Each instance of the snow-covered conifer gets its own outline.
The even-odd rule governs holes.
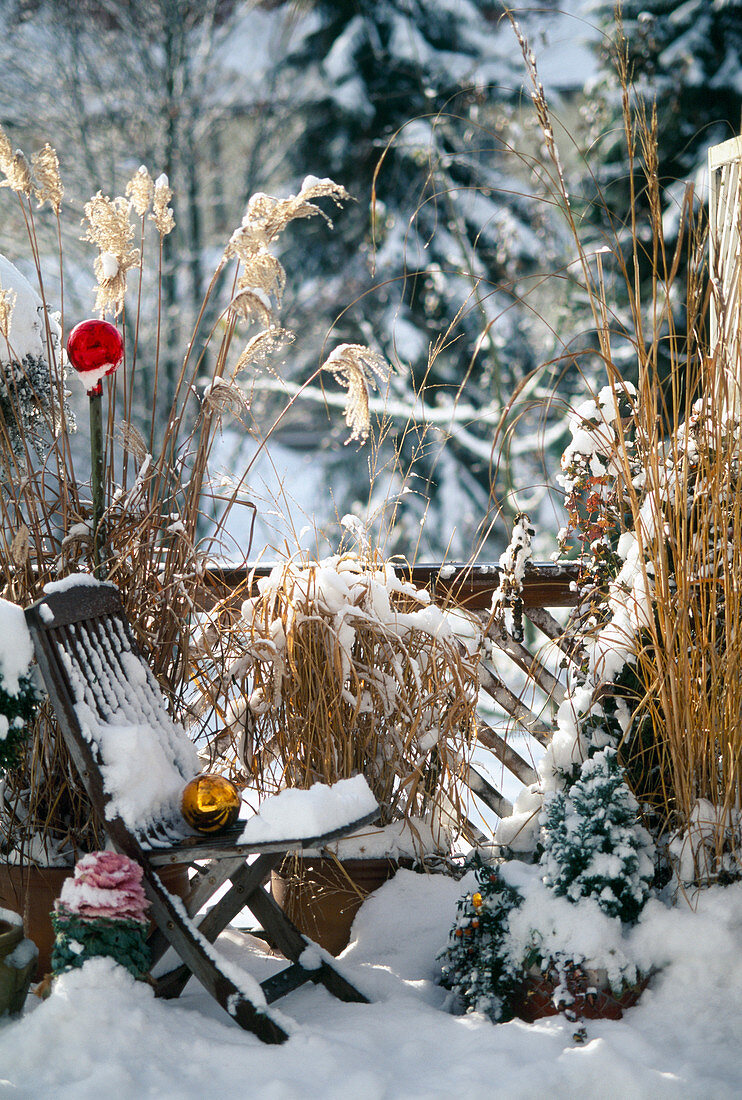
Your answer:
[[[523,901],[518,891],[506,884],[496,869],[477,859],[475,864],[478,889],[465,894],[458,902],[456,920],[450,934],[448,947],[441,953],[442,965],[441,984],[454,993],[459,1004],[468,1011],[481,1012],[495,1022],[510,1019],[513,1015],[510,998],[522,978],[519,962],[511,956],[506,935],[509,915]]]
[[[639,821],[639,806],[624,780],[616,749],[607,746],[584,761],[577,781],[566,790],[555,792],[547,802],[543,819],[542,840],[544,849],[541,861],[545,882],[557,893],[576,903],[582,898],[593,897],[605,913],[630,924],[636,920],[648,897],[653,877],[653,846],[649,834]]]

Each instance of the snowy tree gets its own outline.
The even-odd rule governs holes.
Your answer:
[[[677,194],[676,182],[695,178],[703,170],[708,146],[735,135],[739,130],[742,102],[742,3],[737,0],[624,0],[621,11],[630,67],[636,92],[647,104],[656,101],[660,139],[660,178],[670,197]],[[610,99],[615,115],[618,102],[611,52],[604,49],[603,56],[606,83],[612,83],[614,91]],[[608,33],[614,30],[614,5],[601,0],[596,11]],[[625,152],[619,142],[612,150],[620,163],[625,163]]]
[[[314,26],[287,60],[287,77],[304,114],[304,127],[290,153],[297,176],[321,170],[345,186],[358,202],[336,219],[336,233],[301,237],[299,261],[307,279],[289,320],[314,358],[296,364],[306,376],[331,325],[333,339],[373,343],[400,368],[392,379],[388,405],[395,423],[377,457],[390,471],[380,481],[385,487],[413,489],[397,519],[409,518],[410,535],[431,500],[428,548],[439,554],[445,549],[455,518],[469,517],[454,549],[468,556],[475,527],[487,507],[494,484],[501,492],[514,472],[493,453],[494,428],[512,391],[549,353],[546,331],[534,321],[543,300],[524,304],[535,273],[550,268],[560,237],[531,193],[533,183],[508,154],[509,117],[523,82],[522,65],[511,27],[498,21],[502,6],[485,0],[361,0],[354,4],[324,0],[313,7]],[[316,418],[292,427],[294,444],[314,447],[318,431]],[[401,425],[412,417],[406,437]]]
[[[576,902],[585,897],[593,897],[603,911],[628,923],[635,921],[648,897],[653,877],[652,842],[648,833],[639,822],[639,807],[625,782],[615,748],[607,747],[587,758],[582,765],[579,778],[565,790],[554,793],[546,804],[542,834],[544,849],[541,861],[544,873],[544,880],[556,893]]]
[[[617,42],[619,51],[626,54],[634,104],[645,111],[651,126],[652,109],[656,106],[657,164],[648,166],[652,176],[656,170],[661,196],[665,257],[653,258],[649,226],[651,207],[645,175],[647,161],[641,141],[636,139],[635,208],[638,223],[640,283],[644,302],[652,303],[651,278],[655,269],[661,283],[667,284],[673,263],[686,184],[695,184],[695,200],[706,201],[705,173],[707,148],[738,133],[742,108],[742,2],[732,0],[625,0],[621,8],[624,42]],[[603,200],[614,226],[630,226],[631,197],[627,150],[622,117],[621,91],[616,69],[616,28],[613,2],[598,0],[592,5],[606,36],[601,48],[602,73],[589,110],[595,112],[590,142],[597,153],[595,172],[603,194],[593,208],[605,229],[607,223]],[[685,326],[686,249],[680,260],[670,297],[674,327],[682,342]],[[667,377],[671,368],[666,340],[657,345],[661,373]],[[630,237],[628,230],[620,234],[624,255],[629,256]]]
[[[291,110],[278,94],[276,57],[284,55],[289,18],[263,10],[254,0],[102,0],[70,4],[60,0],[0,0],[1,56],[7,77],[0,92],[0,120],[15,144],[37,146],[48,140],[58,150],[68,200],[81,205],[98,189],[111,196],[122,191],[126,182],[143,162],[156,177],[164,172],[174,193],[175,231],[163,240],[164,364],[171,384],[159,390],[168,407],[174,379],[213,268],[213,253],[222,249],[253,190],[264,187],[283,154],[275,131],[291,129]],[[76,232],[65,240],[68,271],[78,269],[67,287],[67,320],[88,312],[92,305],[89,253],[81,251]],[[154,339],[148,302],[157,302],[157,287],[145,297],[138,337],[140,345],[151,353]],[[217,317],[207,313],[199,334],[204,338]],[[143,417],[148,421],[151,410],[142,393]],[[125,315],[133,336],[133,308]],[[154,267],[152,255],[145,255],[145,267]]]
[[[508,951],[507,936],[509,916],[522,902],[521,894],[504,881],[497,868],[474,856],[477,889],[464,894],[457,904],[457,916],[450,934],[448,945],[441,954],[441,984],[452,991],[462,1006],[468,1011],[482,1012],[494,1023],[513,1018],[511,999],[522,980],[521,968]]]

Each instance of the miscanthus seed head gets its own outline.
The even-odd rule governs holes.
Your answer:
[[[154,183],[153,204],[153,212],[150,216],[154,223],[161,238],[167,235],[175,228],[174,211],[168,206],[173,194],[169,184],[168,177],[162,173]]]
[[[124,451],[130,453],[139,464],[143,463],[149,453],[144,438],[136,427],[128,421],[123,421],[119,427],[118,431],[118,435]]]
[[[14,192],[30,197],[33,185],[31,168],[25,155],[21,150],[17,150],[5,164],[2,170],[7,178],[0,183],[1,187],[10,187]]]
[[[354,344],[344,344],[338,346],[323,364],[322,369],[334,375],[339,384],[348,390],[345,408],[345,422],[352,431],[346,443],[354,441],[365,443],[370,431],[370,420],[369,397],[370,391],[377,389],[377,381],[387,382],[392,369],[391,365],[379,354],[365,346]]]
[[[248,343],[241,354],[233,371],[233,377],[250,365],[261,365],[266,363],[272,355],[294,341],[296,335],[289,330],[282,328],[266,328],[255,335]]]
[[[127,183],[125,192],[137,214],[141,217],[145,215],[150,208],[154,196],[155,186],[146,166],[142,165]]]
[[[98,284],[95,307],[102,312],[110,310],[115,314],[120,313],[123,307],[126,288],[126,273],[129,268],[140,265],[140,250],[131,247],[134,235],[134,227],[129,221],[130,203],[120,195],[113,200],[99,192],[85,206],[86,233],[84,238],[95,244],[100,252],[93,266]]]
[[[32,161],[32,169],[35,182],[34,193],[40,207],[48,201],[57,216],[59,215],[64,191],[56,151],[47,143],[34,155]]]

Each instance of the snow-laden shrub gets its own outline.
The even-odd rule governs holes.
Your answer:
[[[475,857],[473,863],[478,888],[464,894],[457,904],[457,917],[450,934],[448,947],[441,953],[441,985],[453,992],[457,1005],[470,1012],[481,1012],[493,1022],[507,1020],[513,1016],[512,999],[522,980],[522,965],[510,954],[507,936],[510,913],[522,903],[522,895],[506,883],[496,868]]]
[[[245,601],[238,621],[228,606],[204,637],[205,655],[198,680],[209,702],[228,718],[219,748],[224,753],[233,738],[239,775],[252,774],[262,786],[308,786],[364,775],[379,803],[381,824],[415,817],[440,822],[439,809],[451,825],[457,825],[461,764],[474,741],[481,623],[460,609],[443,607],[405,578],[401,567],[371,553],[362,557],[348,553],[317,561],[297,557],[284,560],[256,584],[257,594]]]
[[[491,867],[474,856],[477,889],[467,891],[459,901],[457,915],[446,947],[441,953],[441,984],[454,993],[453,1007],[466,1012],[481,1012],[495,1023],[505,1021],[522,1012],[529,1013],[529,998],[533,989],[552,990],[555,1009],[569,1005],[575,993],[584,998],[595,980],[618,997],[637,984],[641,974],[630,940],[630,929],[617,917],[607,915],[594,897],[580,899],[578,904],[556,893],[544,880],[542,868],[513,861]]]
[[[33,650],[22,609],[8,601],[0,600],[0,773],[17,765],[39,702],[39,694],[31,667]]]

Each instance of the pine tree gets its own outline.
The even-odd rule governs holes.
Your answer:
[[[303,320],[288,321],[316,349],[337,317],[338,303],[356,302],[335,323],[331,341],[372,342],[401,369],[390,384],[399,409],[426,408],[429,427],[410,432],[398,472],[415,458],[415,476],[410,486],[422,495],[406,498],[417,520],[432,496],[439,509],[441,552],[452,530],[451,507],[469,501],[469,538],[487,505],[493,477],[492,435],[504,404],[518,383],[548,354],[548,345],[535,340],[533,330],[538,307],[524,308],[518,298],[529,292],[529,277],[549,266],[560,233],[546,227],[544,210],[527,192],[530,185],[507,154],[507,117],[525,78],[511,27],[497,24],[502,5],[485,0],[323,0],[313,8],[318,25],[288,61],[287,74],[306,118],[291,153],[298,177],[321,170],[348,189],[358,203],[336,218],[337,232],[311,238],[302,234],[300,264],[306,278]],[[396,430],[382,450],[382,463],[401,442]],[[457,400],[470,411],[455,428],[452,414]],[[458,486],[446,496],[445,483]]]
[[[623,30],[627,41],[628,57],[636,92],[647,105],[656,100],[660,141],[660,180],[667,189],[677,182],[691,179],[704,167],[707,147],[739,133],[742,106],[742,1],[734,0],[624,0],[622,7]],[[604,53],[602,57],[607,83],[612,80],[614,91],[609,97],[616,116],[619,101],[610,54]],[[607,32],[613,29],[614,4],[600,3],[597,10]]]
[[[653,875],[652,844],[650,836],[640,823],[638,805],[624,780],[616,749],[607,747],[584,760],[579,778],[572,786],[553,795],[546,807],[542,833],[544,849],[541,860],[545,881],[557,894],[575,902],[591,896],[606,914],[630,924],[636,920],[648,897]]]
[[[658,259],[656,266],[661,283],[665,281],[672,266],[686,184],[695,184],[695,201],[705,201],[704,175],[708,148],[738,133],[742,111],[742,2],[733,0],[623,0],[622,27],[626,42],[618,43],[619,51],[625,51],[632,84],[632,101],[645,111],[651,126],[652,112],[656,106],[657,174],[661,194],[666,260]],[[613,226],[630,226],[630,181],[615,49],[607,49],[604,43],[616,39],[613,1],[601,0],[594,7],[606,36],[600,47],[602,75],[594,97],[600,103],[595,130],[589,139],[599,158],[594,171],[601,188],[601,198],[593,207],[604,230],[607,224],[602,202],[610,212]],[[653,260],[649,227],[650,213],[641,142],[636,140],[635,209],[638,221],[640,281],[643,301],[651,308]],[[684,336],[687,257],[682,256],[670,298],[674,328],[682,345]],[[658,347],[660,374],[667,377],[671,368],[665,340]],[[625,257],[629,257],[630,237],[628,230],[620,236]]]

